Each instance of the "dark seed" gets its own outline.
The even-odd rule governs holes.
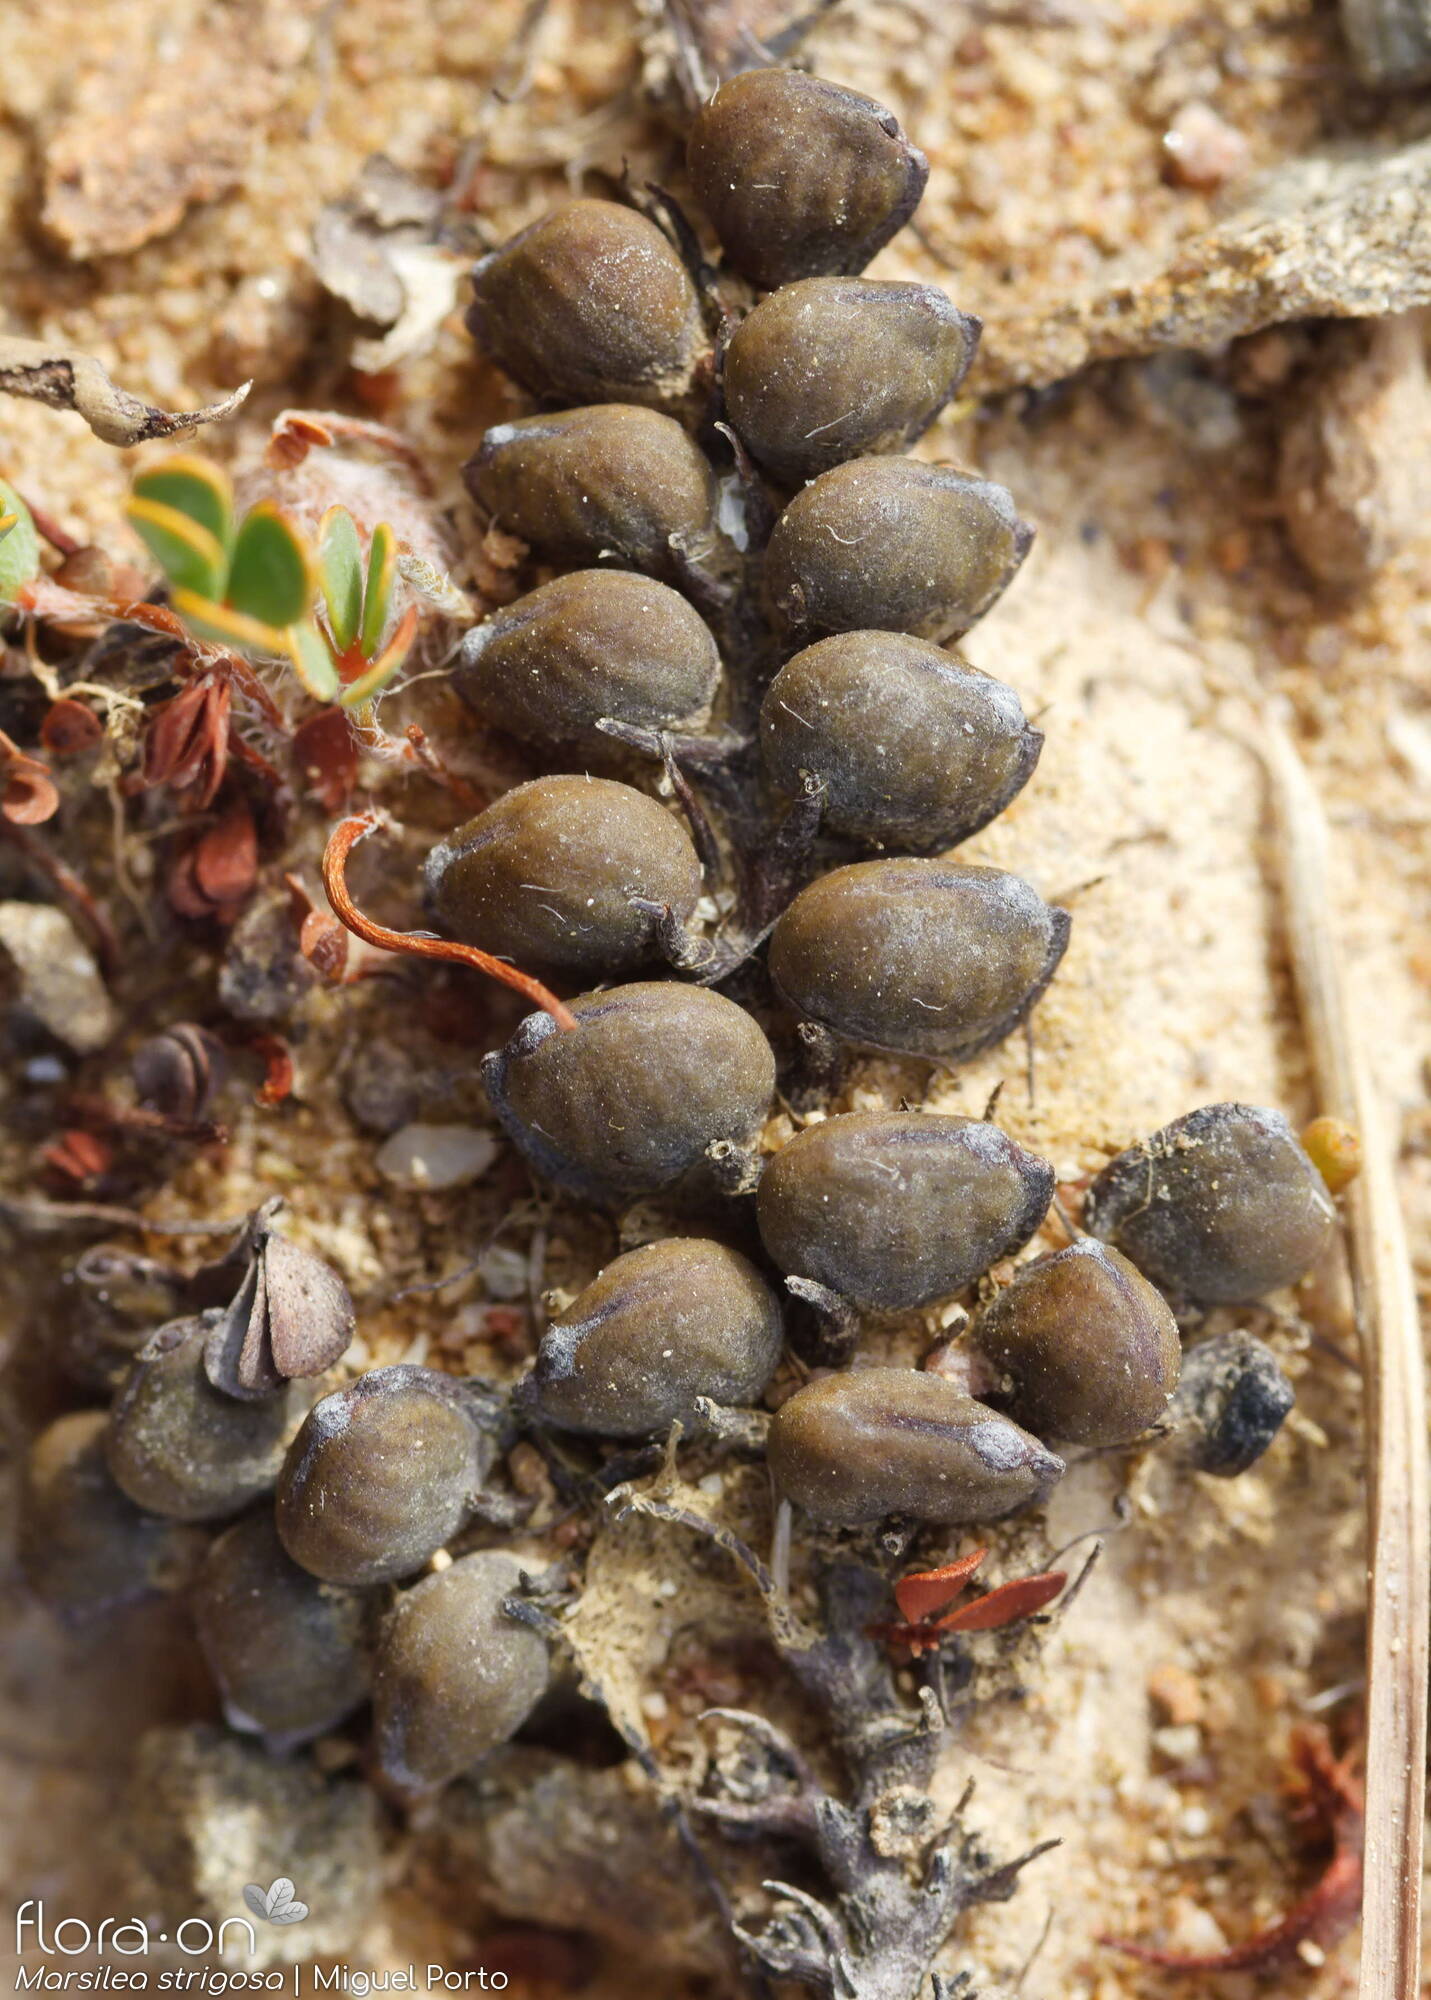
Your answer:
[[[498,524],[553,562],[584,565],[611,563],[679,584],[693,571],[718,570],[729,558],[729,549],[716,524],[717,488],[709,462],[676,420],[630,404],[602,404],[514,421],[489,428],[463,475],[471,492]]]
[[[1294,1389],[1269,1346],[1249,1333],[1239,1330],[1217,1335],[1190,1346],[1185,1353],[1181,1380],[1170,1410],[1181,1446],[1196,1469],[1219,1477],[1235,1477],[1248,1469],[1269,1448],[1295,1403]]]
[[[827,1376],[796,1392],[772,1419],[768,1442],[768,1465],[781,1492],[817,1520],[853,1526],[900,1514],[927,1521],[953,1524],[992,1521],[1043,1497],[1064,1472],[1063,1462],[1013,1423],[965,1395],[937,1375],[909,1369],[877,1368]]]
[[[859,454],[901,453],[922,435],[967,374],[978,341],[980,322],[958,311],[936,286],[833,277],[810,279],[784,287],[758,304],[732,335],[724,358],[724,389],[729,419],[753,457],[775,478],[791,486]]]
[[[927,158],[907,141],[892,113],[870,98],[819,78],[781,68],[748,70],[723,83],[693,121],[688,144],[688,166],[693,188],[731,263],[757,286],[770,288],[813,275],[859,272],[913,214],[928,178]]]
[[[1048,1210],[1054,1187],[1054,1170],[988,1123],[958,1116],[883,1112],[839,1115],[807,1127],[767,1163],[758,1190],[758,1221],[765,1248],[782,1272],[818,1282],[861,1307],[889,1310],[911,1308],[954,1293],[1030,1239]]]
[[[490,1461],[493,1449],[456,1382],[438,1371],[404,1364],[374,1370],[314,1405],[292,1445],[279,1477],[276,1507],[277,1530],[288,1553],[304,1569],[327,1582],[355,1587],[411,1576],[467,1522]]]
[[[770,1104],[775,1078],[774,1053],[754,1020],[732,1001],[709,990],[666,982],[641,982],[579,997],[570,1006],[580,1025],[575,1032],[559,1032],[548,1014],[529,1015],[503,1050],[487,1058],[482,1069],[492,1106],[507,1131],[538,1173],[599,1204],[614,1205],[692,1177],[728,1186],[742,1177]]]
[[[107,1439],[108,1462],[115,1481],[135,1503],[150,1512],[188,1521],[223,1519],[273,1489],[288,1441],[304,1405],[303,1391],[289,1388],[259,1400],[239,1401],[213,1388],[204,1370],[204,1353],[218,1315],[210,1313],[162,1326],[140,1352],[113,1408]]]
[[[1051,980],[1068,942],[1069,918],[1064,910],[1046,905],[1025,880],[998,870],[923,859],[866,861],[837,869],[804,889],[776,924],[769,949],[770,972],[784,997],[803,1014],[854,1044],[944,1061],[964,1060],[1004,1038],[1028,1012]]]
[[[514,1556],[495,1550],[468,1555],[403,1594],[382,1632],[375,1665],[374,1700],[377,1753],[383,1770],[394,1783],[415,1791],[435,1788],[454,1778],[515,1733],[546,1689],[550,1668],[547,1644],[535,1631],[505,1615],[503,1602],[520,1594],[522,1567]]]
[[[132,1074],[142,1102],[171,1117],[196,1122],[204,1118],[226,1074],[226,1060],[222,1044],[208,1031],[192,1023],[180,1023],[140,1044],[132,1061]]]
[[[1086,1446],[1117,1446],[1138,1437],[1163,1415],[1178,1381],[1181,1353],[1177,1323],[1162,1297],[1120,1253],[1085,1236],[1063,1249],[1027,1263],[979,1316],[970,1337],[971,1348],[1012,1379],[1006,1396],[994,1397],[1019,1423],[1036,1435]]]
[[[790,635],[813,637],[830,632],[881,628],[942,642],[969,629],[1002,594],[1029,550],[1033,531],[1018,518],[1011,495],[1001,486],[947,468],[888,457],[855,459],[821,474],[795,496],[777,522],[767,550],[766,585],[772,606]]]
[[[592,977],[625,975],[655,957],[655,920],[646,903],[667,907],[682,925],[692,915],[703,884],[696,850],[679,822],[650,797],[624,784],[583,776],[551,776],[518,786],[430,851],[424,872],[436,916],[452,934],[531,970]]]
[[[1281,1112],[1237,1103],[1219,1103],[1191,1112],[1112,1160],[1092,1184],[1085,1207],[1086,1227],[1118,1248],[1179,1305],[1250,1301],[1301,1278],[1322,1257],[1335,1231],[1335,1210],[1322,1179]]]
[[[708,711],[721,671],[714,638],[696,611],[669,586],[623,571],[585,570],[550,581],[470,631],[463,640],[454,679],[458,691],[485,720],[546,751],[579,750],[585,762],[618,754],[595,725],[606,716],[646,729],[697,726]]]
[[[549,212],[475,267],[467,325],[482,348],[500,367],[538,396],[566,403],[626,402],[656,406],[678,404],[689,390],[696,367],[707,350],[697,295],[679,255],[659,228],[632,207],[583,198]]]
[[[22,1572],[38,1598],[56,1612],[79,1615],[98,1612],[160,1590],[182,1587],[204,1553],[202,1531],[143,1512],[116,1486],[106,1462],[107,1413],[84,1411],[60,1417],[34,1439],[25,1462],[18,1512],[17,1554]]]
[[[824,825],[862,841],[922,851],[953,846],[989,822],[1019,793],[1037,764],[1044,737],[1027,724],[1017,694],[1001,682],[969,668],[925,640],[888,632],[854,632],[830,637],[796,654],[775,676],[761,710],[761,742],[766,769],[780,793],[797,797],[807,773],[824,784]]]
[[[545,1419],[561,1428],[611,1437],[640,1437],[689,1415],[698,1396],[726,1405],[750,1403],[761,1394],[779,1358],[782,1336],[781,1307],[768,1283],[745,1257],[715,1241],[670,1238],[649,1244],[616,1258],[552,1323],[541,1343],[535,1370],[536,1406]]]
[[[338,1724],[367,1697],[370,1670],[363,1642],[368,1603],[362,1596],[321,1583],[290,1560],[279,1541],[271,1511],[266,1509],[229,1527],[212,1543],[196,1583],[193,1601],[198,1636],[233,1727],[260,1731],[291,1741],[302,1740]]]

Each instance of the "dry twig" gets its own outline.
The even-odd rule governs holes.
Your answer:
[[[173,435],[229,416],[244,402],[251,384],[246,383],[218,403],[189,412],[171,413],[152,406],[114,384],[96,358],[60,344],[0,334],[0,391],[36,400],[81,415],[101,441],[123,447]]]
[[[1395,1146],[1366,1056],[1363,1024],[1373,1016],[1355,1005],[1338,943],[1329,889],[1330,842],[1325,814],[1308,773],[1283,726],[1268,714],[1261,743],[1276,813],[1286,917],[1292,960],[1322,1111],[1345,1119],[1360,1131],[1366,1164],[1347,1194],[1352,1272],[1366,1388],[1370,1528],[1365,1879],[1360,2000],[1414,2000],[1419,1993],[1419,1919],[1425,1783],[1427,1686],[1431,1577],[1424,1375],[1415,1287],[1397,1191]]]

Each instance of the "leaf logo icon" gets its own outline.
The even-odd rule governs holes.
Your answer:
[[[295,1898],[294,1882],[290,1879],[281,1876],[274,1878],[266,1892],[255,1883],[248,1883],[243,1890],[244,1900],[250,1911],[264,1921],[279,1925],[287,1925],[303,1921],[309,1915],[309,1906]]]

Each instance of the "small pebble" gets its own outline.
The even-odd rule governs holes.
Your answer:
[[[76,1054],[90,1054],[104,1047],[117,1032],[118,1020],[94,959],[67,915],[53,905],[13,901],[0,904],[0,958],[8,959],[14,983],[13,1000],[43,1028]]]
[[[1245,136],[1204,102],[1195,101],[1180,108],[1162,140],[1168,178],[1177,185],[1201,192],[1214,192],[1246,171],[1250,160],[1250,146]]]
[[[478,1261],[478,1272],[489,1298],[498,1301],[510,1301],[525,1298],[529,1290],[530,1278],[529,1260],[526,1253],[507,1246],[495,1245],[486,1251]]]
[[[1154,1731],[1152,1741],[1159,1754],[1172,1764],[1190,1763],[1200,1755],[1203,1747],[1201,1731],[1197,1725],[1189,1723],[1181,1726],[1167,1726]]]
[[[393,1133],[376,1154],[376,1166],[386,1179],[409,1190],[430,1192],[465,1186],[485,1175],[498,1154],[499,1143],[492,1131],[472,1126],[410,1123]]]
[[[1147,1688],[1150,1699],[1169,1724],[1177,1726],[1200,1723],[1204,1719],[1205,1705],[1203,1691],[1195,1675],[1172,1662],[1164,1662],[1154,1669],[1148,1680]]]

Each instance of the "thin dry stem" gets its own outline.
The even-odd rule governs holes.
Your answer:
[[[346,859],[355,845],[381,823],[377,814],[368,814],[345,819],[332,831],[321,864],[325,889],[333,912],[350,932],[369,944],[382,949],[466,965],[518,991],[534,1005],[548,1013],[561,1030],[575,1031],[579,1024],[569,1008],[539,981],[474,946],[418,933],[403,933],[381,925],[357,910],[345,882]]]
[[[0,391],[79,413],[100,440],[121,447],[173,435],[228,417],[245,401],[252,384],[247,382],[221,401],[193,411],[170,413],[148,404],[114,384],[95,357],[63,344],[32,340],[6,334],[0,336]]]
[[[1365,1166],[1346,1196],[1350,1225],[1350,1258],[1365,1376],[1370,1518],[1365,1877],[1360,2000],[1415,2000],[1418,1993],[1431,1564],[1423,1365],[1415,1286],[1397,1190],[1395,1144],[1368,1064],[1362,1024],[1376,1018],[1364,995],[1354,1002],[1339,946],[1329,890],[1330,838],[1324,811],[1307,771],[1281,723],[1266,715],[1262,745],[1276,813],[1287,930],[1322,1112],[1348,1120],[1361,1133]]]

